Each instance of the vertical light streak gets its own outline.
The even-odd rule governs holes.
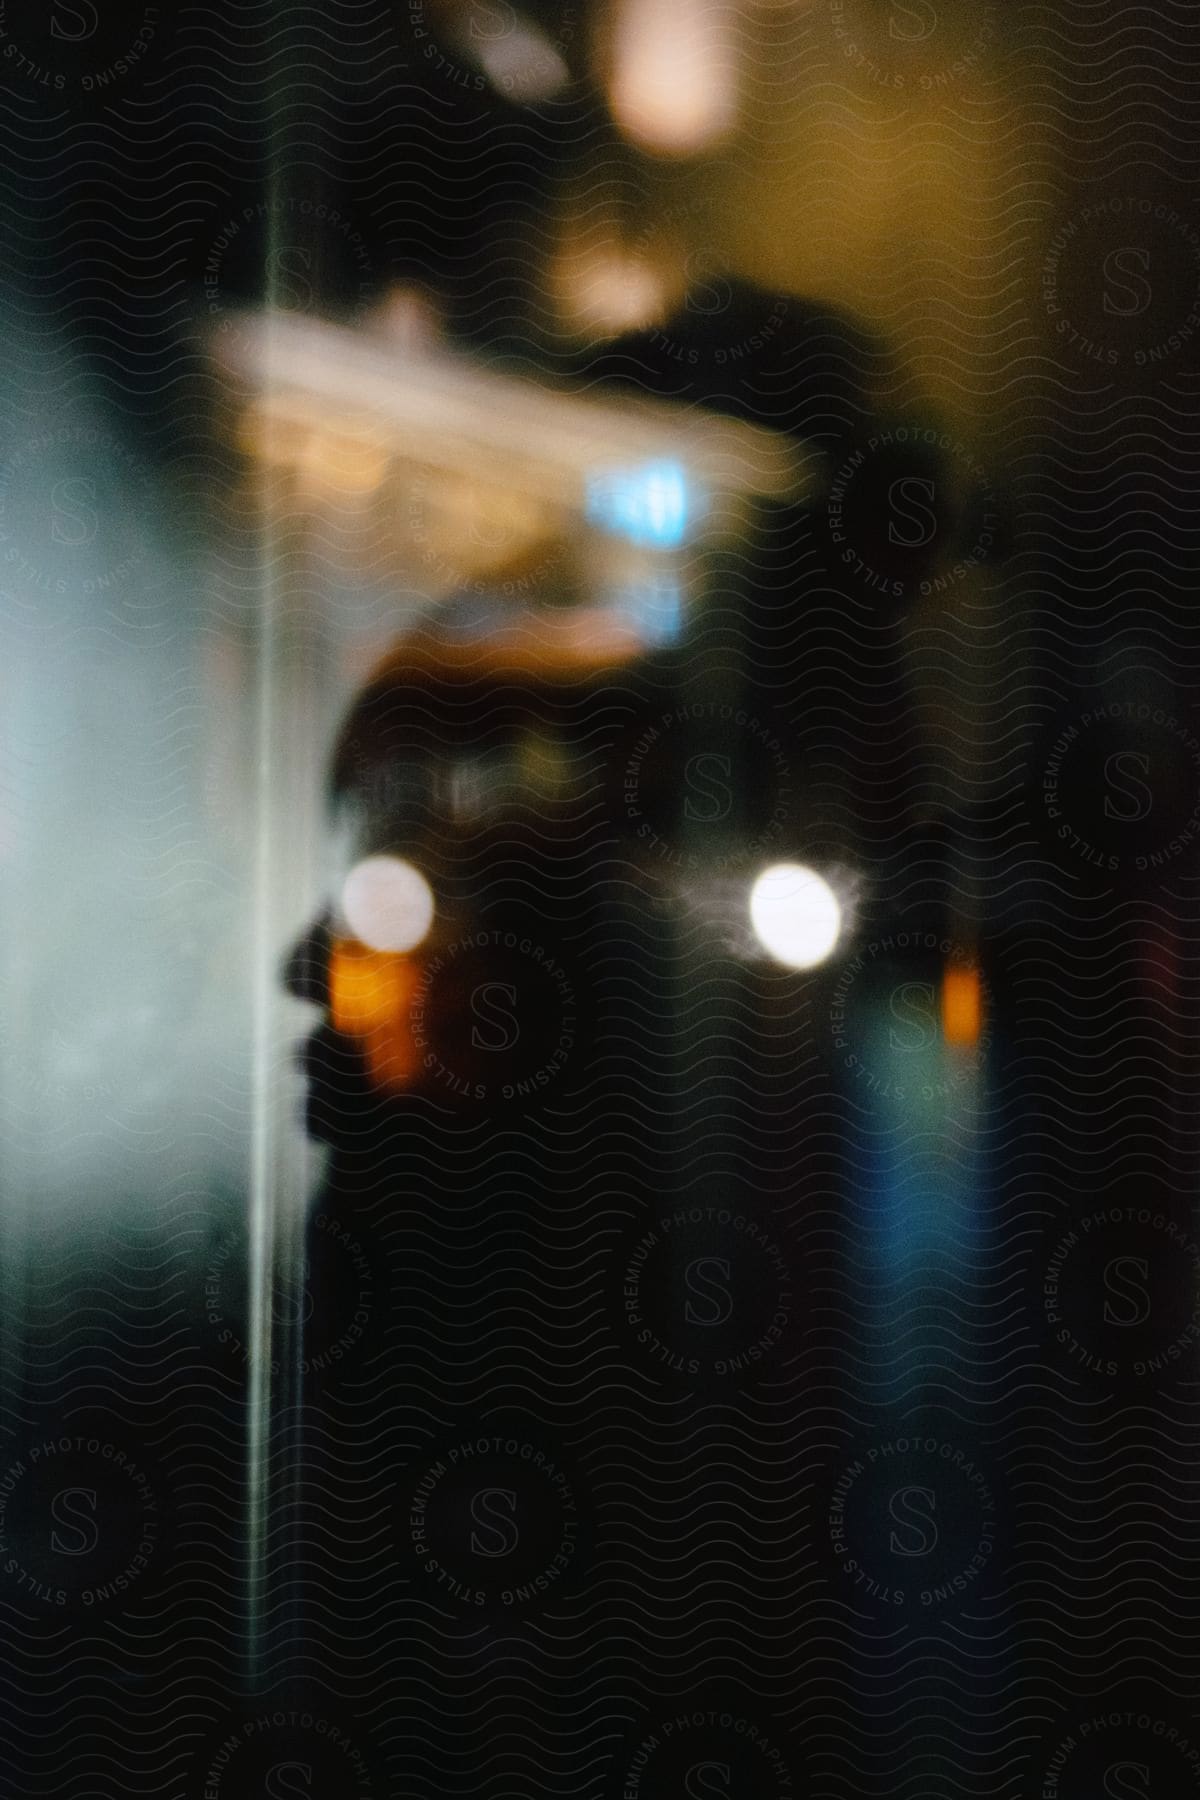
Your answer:
[[[286,1656],[295,1622],[292,1611],[303,1339],[299,1308],[291,1304],[302,1292],[306,1205],[311,1191],[310,1150],[292,1111],[293,1089],[286,1072],[294,1016],[303,1009],[284,997],[278,972],[288,944],[303,924],[316,864],[313,820],[320,759],[336,698],[325,672],[327,646],[318,597],[308,592],[319,571],[309,568],[289,526],[297,508],[287,469],[268,464],[259,472],[260,559],[256,603],[255,740],[252,1105],[248,1209],[249,1368],[247,1402],[247,1662],[251,1682],[268,1680],[267,1636]],[[270,318],[278,317],[282,249],[278,221],[286,219],[290,235],[306,229],[288,202],[292,151],[304,122],[293,125],[287,83],[288,38],[284,32],[269,176],[264,301]],[[263,378],[268,393],[274,388],[273,334],[268,328]],[[303,243],[319,287],[318,245],[310,240]]]
[[[262,1665],[270,1491],[272,1318],[271,1296],[274,1270],[276,1194],[273,1181],[275,1140],[273,1060],[275,1002],[272,963],[274,912],[272,903],[274,699],[272,688],[276,651],[276,560],[271,523],[270,490],[274,477],[267,471],[260,532],[262,547],[257,614],[255,694],[256,720],[254,900],[252,943],[253,1041],[248,1246],[249,1335],[250,1357],[247,1400],[247,1655],[251,1684],[259,1680]]]
[[[277,1445],[274,1363],[282,1369],[287,1346],[272,1302],[283,1267],[281,1229],[288,1192],[288,1164],[277,1054],[281,1047],[281,1001],[276,973],[286,931],[280,903],[281,851],[278,828],[281,812],[280,778],[284,766],[279,694],[282,552],[279,522],[287,513],[278,503],[283,474],[268,467],[261,472],[255,683],[255,806],[252,956],[252,1098],[248,1212],[249,1367],[247,1389],[247,1663],[252,1685],[265,1676],[265,1636],[271,1604],[269,1546],[276,1499],[271,1466]],[[288,42],[283,30],[277,50],[280,79],[271,84],[270,156],[263,298],[271,317],[278,301],[276,274],[280,267],[278,221],[285,216],[289,130],[287,94]],[[271,384],[271,346],[268,338],[266,381]]]

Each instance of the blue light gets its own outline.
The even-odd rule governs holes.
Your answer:
[[[643,581],[627,584],[611,593],[609,603],[613,611],[637,630],[644,643],[650,646],[659,646],[677,641],[682,626],[684,599],[681,584],[677,579],[649,576]]]
[[[587,494],[587,520],[644,548],[672,549],[682,544],[697,507],[694,495],[690,494],[685,469],[676,462],[662,461],[623,471],[605,471],[589,478]]]

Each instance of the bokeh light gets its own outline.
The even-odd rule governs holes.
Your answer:
[[[941,1000],[942,1032],[947,1044],[959,1048],[976,1046],[980,1039],[983,1016],[983,1004],[980,974],[977,968],[947,967],[943,978]]]
[[[816,872],[798,863],[784,863],[771,866],[757,878],[750,895],[750,919],[757,938],[772,957],[789,968],[800,970],[816,967],[827,959],[838,942],[842,924],[842,909],[830,885]]]
[[[355,939],[370,949],[389,952],[404,952],[413,949],[425,939],[433,922],[434,900],[430,886],[418,869],[402,859],[379,854],[362,860],[351,870],[342,887],[342,917]]]
[[[737,121],[737,64],[729,39],[729,12],[723,0],[622,0],[616,11],[609,99],[615,119],[629,140],[654,154],[686,156],[709,150],[732,131]]]
[[[626,538],[631,543],[645,548],[670,549],[682,544],[699,506],[682,464],[664,459],[627,471],[604,471],[589,479],[587,516],[590,522]]]

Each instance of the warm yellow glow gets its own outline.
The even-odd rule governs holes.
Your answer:
[[[291,468],[301,473],[312,486],[339,493],[373,493],[384,481],[391,459],[390,449],[367,430],[351,432],[324,420],[310,409],[272,402],[251,404],[239,424],[239,445],[247,454],[275,467]]]
[[[332,1022],[338,1031],[358,1042],[374,1084],[382,1090],[399,1091],[411,1086],[421,1064],[413,1033],[410,1012],[421,966],[408,956],[374,951],[351,939],[335,938],[330,961],[330,994]]]
[[[554,267],[554,283],[557,301],[569,329],[589,335],[611,336],[659,322],[669,309],[670,288],[663,271],[646,256],[614,246],[573,241],[568,237]]]
[[[981,1034],[983,1005],[980,972],[972,967],[946,968],[943,978],[941,998],[942,1032],[947,1044],[958,1047],[972,1047],[978,1043]]]
[[[540,552],[538,561],[566,526],[564,516],[541,501],[498,485],[451,472],[411,484],[409,504],[401,511],[399,525],[408,530],[418,561],[433,574],[443,573],[453,585],[469,579],[494,577]]]
[[[295,467],[301,434],[314,430],[349,442],[336,470],[342,482],[361,438],[363,482],[393,465],[412,479],[423,478],[440,496],[451,480],[468,488],[505,494],[509,508],[520,498],[540,516],[580,510],[596,467],[631,467],[663,460],[682,460],[705,491],[733,496],[749,493],[799,500],[812,490],[818,459],[774,429],[657,399],[601,398],[594,392],[574,395],[496,370],[462,356],[435,353],[398,356],[382,332],[354,331],[282,313],[246,314],[238,332],[214,344],[218,366],[239,386],[248,383],[257,395],[241,426],[245,448],[270,466]],[[400,506],[397,527],[406,530],[410,508]],[[714,508],[710,516],[714,530],[729,508]]]
[[[610,102],[615,118],[628,137],[645,148],[666,154],[691,154],[710,147],[727,135],[737,121],[737,89],[734,52],[726,22],[724,0],[619,0],[613,36]]]

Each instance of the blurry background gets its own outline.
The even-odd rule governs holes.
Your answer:
[[[0,23],[8,237],[0,411],[3,979],[0,1031],[5,1289],[0,1328],[13,1455],[44,1420],[91,1407],[155,1425],[183,1545],[160,1612],[121,1639],[127,1699],[206,1591],[201,1525],[226,1545],[229,1659],[246,1650],[241,1509],[257,1505],[236,1364],[211,1377],[205,1282],[233,1221],[295,1219],[322,1166],[298,1129],[290,1047],[309,1011],[277,990],[276,967],[330,879],[321,783],[335,726],[377,655],[420,611],[460,590],[605,602],[669,639],[705,592],[743,592],[764,687],[782,650],[804,798],[803,849],[842,879],[852,926],[810,1004],[824,1017],[859,950],[919,923],[965,968],[970,1066],[949,1110],[877,1109],[864,1125],[839,1063],[815,1164],[820,1194],[862,1257],[862,1393],[886,1406],[956,1369],[959,1407],[988,1409],[1003,1369],[1054,1443],[1064,1383],[1095,1447],[1107,1442],[1096,1398],[1040,1346],[1040,1239],[1085,1199],[1133,1183],[1185,1229],[1195,1176],[1194,780],[1194,408],[1200,279],[1194,82],[1200,27],[1189,8],[881,0],[452,0],[163,8],[9,5]],[[677,405],[684,468],[694,409],[787,434],[803,521],[781,547],[716,475],[713,521],[648,547],[578,455],[541,448],[551,415],[596,433],[601,408],[631,387]],[[1121,1636],[1169,1639],[1180,1708],[1195,1655],[1108,1570],[1104,1505],[1095,1516],[1098,1688]],[[1193,1524],[1154,1528],[1150,1588],[1180,1580]],[[953,1287],[961,1314],[946,1336],[913,1301],[929,1271]],[[552,389],[557,414],[531,414],[527,467],[511,381]],[[1163,1439],[1195,1427],[1190,1350]],[[1118,709],[1073,773],[1063,755],[1100,705]],[[909,976],[937,993],[947,1056],[946,954]],[[47,1648],[35,1634],[17,1648],[35,1674]],[[1178,722],[1147,736],[1135,708]],[[950,1779],[914,1754],[912,1779]],[[963,1339],[995,1353],[976,1369]]]
[[[1178,141],[1182,17],[1147,38],[1141,13],[1124,14],[1118,39],[1088,9],[751,0],[729,5],[274,9],[265,5],[203,22],[119,10],[100,32],[16,8],[4,41],[16,78],[5,101],[13,145],[3,494],[7,678],[21,698],[6,711],[20,930],[8,1007],[11,1101],[51,1191],[108,1196],[153,1144],[154,1183],[193,1106],[206,1164],[238,1180],[239,1017],[249,983],[238,943],[254,839],[251,781],[263,587],[286,568],[289,638],[327,713],[313,722],[313,772],[331,715],[411,608],[518,555],[545,522],[467,515],[472,555],[456,566],[463,512],[477,493],[436,497],[449,519],[427,524],[429,475],[378,492],[379,458],[283,427],[280,455],[225,395],[240,309],[266,303],[367,334],[439,332],[526,371],[586,370],[598,346],[681,307],[718,332],[740,277],[762,285],[755,308],[716,369],[664,344],[660,380],[687,398],[742,391],[768,417],[770,386],[757,375],[825,354],[832,313],[862,328],[858,393],[844,388],[803,421],[812,440],[843,442],[872,416],[937,426],[997,517],[994,535],[1060,544],[1081,490],[1154,478],[1143,456],[1132,468],[1128,427],[1173,412],[1195,378],[1191,331],[1169,348],[1195,297],[1188,144]],[[982,700],[1012,733],[1039,723],[1029,711],[1041,637],[1068,606],[1076,656],[1127,582],[1092,540],[1087,567],[974,567],[905,609],[913,640],[915,727],[982,804],[1004,792],[1012,765],[976,747]],[[1140,309],[1152,304],[1163,365],[1148,372],[1130,348],[1112,373],[1058,327],[1074,283],[1079,333],[1119,324],[1105,304],[1105,255],[1126,256],[1112,302],[1154,343]],[[1181,223],[1121,232],[1077,222],[1090,208],[1149,197]],[[230,1079],[219,1130],[206,1132],[212,1082],[222,1064]],[[1135,45],[1142,86],[1117,71],[1118,49]],[[1092,84],[1072,80],[1094,54],[1104,66]]]

